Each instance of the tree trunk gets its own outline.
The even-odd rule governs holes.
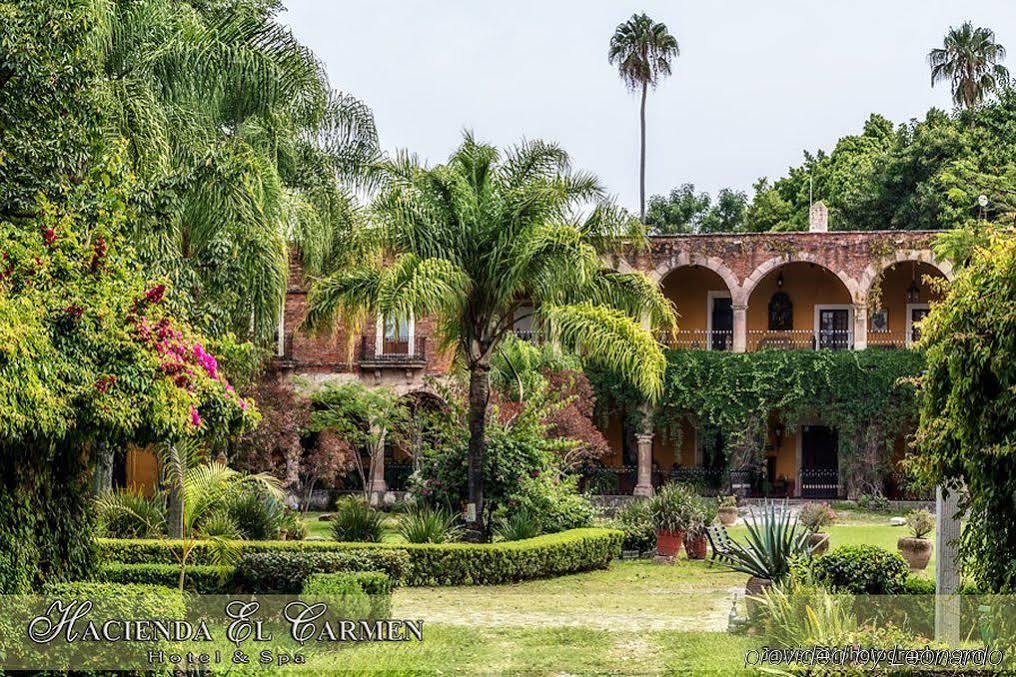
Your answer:
[[[641,99],[640,120],[641,141],[640,168],[640,220],[645,221],[645,181],[646,159],[646,115],[647,83],[643,82]]]
[[[486,415],[489,397],[489,365],[480,363],[470,367],[469,400],[468,416],[470,436],[468,450],[468,486],[469,502],[467,506],[467,526],[483,538],[486,534],[483,516],[483,467],[484,463]]]
[[[96,443],[94,448],[95,452],[95,460],[93,472],[93,484],[95,495],[98,496],[112,489],[112,480],[114,457],[114,448],[107,442],[102,441]]]

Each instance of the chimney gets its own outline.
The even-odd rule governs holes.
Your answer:
[[[828,232],[828,211],[826,206],[823,201],[817,201],[811,205],[809,213],[809,232]]]

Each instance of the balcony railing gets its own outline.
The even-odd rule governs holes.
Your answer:
[[[909,348],[909,344],[905,335],[898,333],[876,332],[869,332],[867,335],[867,347],[870,349],[879,349],[892,350]]]
[[[838,469],[809,468],[803,468],[801,472],[801,498],[822,498],[831,499],[838,498],[840,493]]]
[[[813,350],[817,349],[840,350],[848,350],[853,348],[853,333],[848,330],[789,330],[783,331],[761,330],[747,331],[747,348],[751,351],[770,349],[798,349]]]
[[[672,335],[661,335],[660,340],[669,348],[679,350],[714,350],[729,351],[733,349],[733,332],[729,330],[680,330]]]
[[[380,351],[375,337],[363,336],[361,344],[360,362],[361,366],[378,367],[406,367],[421,366],[426,364],[426,337],[418,336],[411,342],[404,339],[385,339],[381,342]]]

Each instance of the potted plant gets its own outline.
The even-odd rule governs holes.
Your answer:
[[[737,497],[732,495],[724,496],[719,499],[718,516],[721,523],[726,526],[733,525],[739,516],[737,506]]]
[[[692,560],[704,560],[708,551],[708,538],[706,529],[713,524],[716,519],[718,510],[715,500],[695,496],[692,502],[688,527],[684,540],[684,545],[688,558]]]
[[[925,509],[911,511],[906,517],[908,527],[912,533],[912,537],[901,537],[897,544],[899,551],[909,564],[912,571],[924,570],[927,566],[933,551],[933,542],[925,537],[934,529],[935,519],[933,515]]]
[[[668,558],[675,558],[680,551],[688,526],[692,502],[695,497],[686,487],[675,483],[669,483],[661,487],[651,500],[650,508],[657,541],[657,555]]]
[[[808,542],[813,555],[821,555],[829,549],[829,535],[823,532],[824,528],[836,520],[837,515],[834,510],[825,502],[813,502],[803,505],[799,515],[799,520],[808,532]]]
[[[765,502],[757,514],[753,508],[745,522],[747,533],[745,540],[733,540],[721,561],[732,570],[750,575],[746,586],[750,612],[756,604],[752,598],[761,594],[764,590],[785,579],[790,573],[792,559],[802,556],[810,556],[811,549],[808,543],[808,533],[791,513],[785,501],[779,505],[773,502]]]

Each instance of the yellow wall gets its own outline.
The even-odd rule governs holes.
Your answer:
[[[678,439],[677,431],[659,430],[655,432],[653,443],[653,459],[659,469],[664,472],[670,472],[676,460],[680,467],[688,468],[696,465],[695,460],[697,440],[695,428],[690,420],[683,418],[680,425],[680,439]]]
[[[793,329],[798,330],[815,330],[814,308],[815,304],[851,304],[851,298],[849,292],[840,280],[831,272],[821,266],[798,262],[793,262],[774,270],[761,280],[755,288],[748,302],[747,315],[747,331],[768,331],[768,305],[773,294],[780,290],[784,291],[789,295],[793,305]],[[782,288],[778,286],[778,279],[782,271],[784,282]]]
[[[152,496],[157,489],[159,468],[157,458],[148,448],[132,447],[128,448],[126,456],[126,484],[128,488],[139,489],[145,496]]]
[[[869,322],[869,345],[877,345],[883,343],[897,345],[905,344],[906,339],[907,305],[907,290],[915,280],[920,293],[920,303],[927,303],[937,301],[940,295],[932,287],[927,278],[945,278],[942,274],[932,266],[922,262],[903,262],[893,266],[883,273],[880,286],[873,288],[872,293],[878,292],[877,297],[869,298],[869,311],[873,311],[878,306],[888,310],[889,333],[872,332],[872,327]]]
[[[678,316],[678,331],[705,331],[708,326],[708,291],[717,291],[730,293],[723,280],[714,272],[706,268],[695,266],[687,266],[674,270],[664,278],[661,285],[664,295],[674,303]]]

